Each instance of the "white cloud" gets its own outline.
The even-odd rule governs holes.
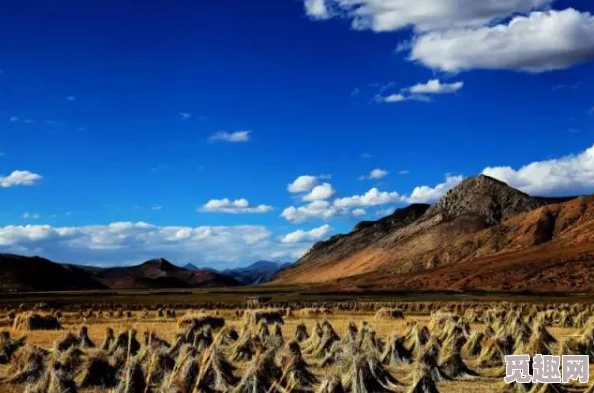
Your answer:
[[[325,200],[329,198],[335,194],[335,190],[330,183],[324,183],[314,187],[309,194],[303,196],[302,200],[312,202],[312,201]]]
[[[378,168],[376,168],[371,171],[368,175],[364,175],[359,177],[359,180],[375,180],[383,178],[389,174],[390,172],[386,170]]]
[[[318,177],[309,175],[303,175],[298,177],[291,183],[287,186],[287,190],[292,193],[302,193],[311,191],[318,183]]]
[[[465,177],[461,175],[447,175],[445,181],[433,187],[427,186],[419,186],[415,187],[410,195],[402,199],[408,203],[433,203],[442,197],[445,193],[459,184]]]
[[[153,206],[152,205],[151,210],[155,211],[159,211],[163,210],[163,206],[159,205],[157,206]]]
[[[302,206],[291,206],[284,209],[281,216],[291,223],[300,223],[312,220],[328,220],[340,217],[347,218],[360,217],[367,214],[364,208],[371,206],[377,206],[403,202],[403,197],[395,192],[381,192],[377,188],[373,188],[364,194],[341,198],[337,198],[333,201],[321,200],[316,200]]]
[[[431,102],[430,95],[441,94],[449,94],[457,92],[464,86],[464,82],[443,83],[438,79],[434,79],[424,83],[419,83],[413,86],[401,89],[401,92],[387,95],[377,94],[374,98],[375,101],[379,103],[397,103],[409,101]]]
[[[356,195],[349,197],[339,198],[334,201],[334,206],[338,208],[356,208],[388,204],[393,203],[397,203],[402,201],[402,196],[395,192],[383,192],[374,187],[362,195]]]
[[[245,213],[266,213],[273,210],[272,206],[265,205],[251,206],[247,199],[241,199],[231,200],[227,198],[222,199],[214,199],[209,201],[197,210],[200,212],[212,212],[236,214]]]
[[[21,119],[17,116],[11,116],[9,119],[10,122],[17,122]]]
[[[186,112],[179,112],[179,116],[184,120],[188,120],[192,117],[192,113]]]
[[[352,212],[353,216],[357,217],[361,217],[366,215],[367,214],[365,209],[359,208],[352,210]]]
[[[273,253],[283,252],[287,254],[294,254],[302,250],[303,245],[284,244],[274,239],[267,227],[255,225],[225,226],[158,226],[142,222],[117,222],[106,225],[95,225],[72,227],[54,227],[47,225],[25,225],[0,227],[0,252],[12,252],[29,255],[39,254],[57,261],[77,263],[106,264],[138,263],[151,258],[164,257],[176,263],[197,262],[211,263],[215,268],[217,263],[239,261],[248,262],[267,258]]]
[[[38,182],[42,180],[42,176],[32,172],[19,170],[15,170],[10,174],[6,176],[0,176],[0,187],[6,188],[16,186],[31,186]]]
[[[298,244],[299,247],[286,250],[272,252],[269,257],[274,260],[278,260],[280,259],[284,260],[289,259],[293,261],[299,259],[309,251],[310,246],[305,247],[301,247],[301,244]],[[283,244],[286,246],[292,246],[292,244]]]
[[[424,84],[420,83],[407,89],[412,93],[419,94],[445,94],[454,93],[460,90],[464,86],[464,82],[446,83],[441,83],[439,79],[433,79]]]
[[[327,19],[331,17],[345,17],[351,19],[353,28],[358,29],[368,29],[378,32],[399,30],[411,26],[420,31],[439,30],[456,27],[479,26],[487,25],[491,22],[519,12],[524,12],[550,5],[554,0],[391,0],[305,0],[305,6],[306,14],[314,19]]]
[[[375,101],[379,103],[397,103],[409,101],[429,102],[432,100],[428,96],[419,94],[404,95],[402,94],[392,94],[385,96],[378,93],[374,98]]]
[[[330,225],[325,225],[315,228],[309,231],[299,230],[289,233],[284,236],[281,241],[284,243],[300,243],[306,241],[310,242],[318,240],[325,237],[329,233],[331,229]]]
[[[509,23],[493,26],[451,30],[443,32],[433,32],[417,37],[413,43],[410,59],[417,61],[431,68],[451,72],[456,72],[473,69],[503,69],[530,72],[534,73],[562,69],[594,59],[594,17],[589,13],[581,13],[573,9],[559,11],[534,12],[527,16],[516,16]]]
[[[397,173],[400,175],[406,175],[410,174],[410,170],[408,170],[404,169],[406,170],[401,170]]]
[[[401,94],[392,94],[387,96],[377,95],[375,97],[376,102],[389,103],[403,102],[408,100],[408,98]]]
[[[327,220],[337,215],[341,211],[327,201],[314,201],[306,205],[299,207],[291,206],[283,210],[281,216],[285,218],[288,221],[294,223],[299,223],[307,221],[311,219],[320,219]]]
[[[39,214],[26,212],[21,215],[21,218],[26,219],[39,219],[41,216]]]
[[[509,167],[489,167],[484,169],[482,173],[505,182],[511,186],[532,195],[547,196],[553,196],[591,194],[594,190],[594,144],[579,154],[566,156],[556,159],[534,162],[517,169]],[[338,198],[333,201],[321,200],[297,207],[291,206],[282,211],[282,217],[294,224],[316,219],[328,220],[340,217],[355,217],[366,215],[365,207],[412,203],[434,203],[442,197],[451,189],[455,187],[465,178],[461,175],[446,175],[444,182],[432,186],[424,185],[415,187],[410,194],[400,194],[396,192],[381,191],[376,188],[371,189],[362,195]],[[382,215],[389,214],[393,209],[377,212]]]
[[[482,173],[505,182],[511,186],[532,195],[549,196],[586,194],[594,192],[594,145],[577,155],[570,155],[556,159],[533,162],[518,169],[514,169],[508,166],[485,168]]]
[[[325,0],[304,0],[304,4],[307,15],[314,19],[328,19],[330,16]]]
[[[250,141],[250,137],[251,131],[236,131],[231,133],[223,131],[219,131],[212,134],[208,139],[210,142],[225,141],[223,142],[238,143],[246,142]]]

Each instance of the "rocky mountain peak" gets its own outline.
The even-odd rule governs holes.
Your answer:
[[[464,180],[456,187],[451,190],[435,204],[427,210],[424,217],[431,217],[441,213],[447,221],[467,214],[483,217],[488,225],[494,225],[509,217],[534,209],[544,204],[544,202],[509,186],[503,182],[485,175],[479,175]]]

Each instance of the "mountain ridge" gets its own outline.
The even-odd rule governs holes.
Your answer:
[[[278,285],[313,284],[344,285],[348,283],[361,283],[372,289],[374,282],[381,282],[383,287],[390,287],[391,279],[396,287],[403,283],[390,277],[420,274],[445,265],[455,264],[473,257],[474,250],[466,247],[473,235],[489,228],[507,229],[500,225],[516,216],[553,204],[570,203],[575,197],[559,198],[549,198],[533,197],[509,186],[503,182],[484,175],[480,175],[465,180],[448,192],[434,205],[410,205],[393,213],[398,219],[388,220],[391,216],[369,223],[360,223],[348,234],[335,236],[328,241],[318,243],[291,267],[278,274],[270,283]],[[488,254],[484,247],[481,252]],[[491,253],[500,251],[493,248]]]
[[[271,279],[279,272],[291,265],[290,263],[275,262],[271,261],[261,260],[244,267],[223,270],[221,273],[229,275],[233,277],[240,282],[247,285],[254,285],[266,283]]]
[[[152,259],[136,265],[119,267],[110,267],[104,268],[89,266],[58,263],[41,257],[29,257],[12,254],[0,254],[0,291],[53,291],[76,290],[113,289],[153,289],[238,286],[242,284],[232,277],[219,273],[200,269],[192,271],[177,266],[163,258]]]

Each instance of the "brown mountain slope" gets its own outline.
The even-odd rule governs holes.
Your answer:
[[[434,255],[449,255],[460,262],[417,273],[394,275],[391,266],[371,273],[341,280],[340,287],[381,289],[392,288],[415,290],[479,290],[557,292],[594,292],[594,195],[575,199],[568,202],[542,207],[509,219],[498,225],[479,232],[453,243],[441,247]]]
[[[497,243],[489,251],[470,242],[474,234],[495,226],[509,218],[555,202],[563,202],[569,199],[555,199],[535,198],[512,188],[501,182],[486,176],[481,175],[466,180],[449,192],[437,203],[429,208],[425,205],[413,205],[395,212],[391,220],[384,219],[372,224],[365,224],[363,229],[356,227],[352,233],[317,244],[293,266],[280,273],[273,282],[279,284],[323,283],[348,277],[373,276],[379,272],[393,276],[421,272],[441,266],[457,263],[481,254],[487,254],[499,251]]]

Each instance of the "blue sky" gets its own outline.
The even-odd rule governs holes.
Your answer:
[[[245,264],[257,259],[295,260],[315,241],[349,229],[359,220],[375,219],[411,202],[433,202],[465,177],[484,172],[532,194],[556,195],[594,192],[594,99],[591,93],[594,81],[594,6],[586,1],[511,0],[503,7],[495,1],[445,0],[435,7],[436,0],[392,0],[383,8],[378,0],[281,0],[275,1],[209,0],[199,1],[144,2],[143,6],[122,2],[15,2],[3,5],[0,14],[0,212],[0,251],[43,255],[60,261],[97,264],[127,264],[162,255],[176,262],[223,267]]]

